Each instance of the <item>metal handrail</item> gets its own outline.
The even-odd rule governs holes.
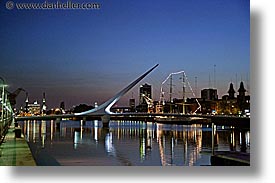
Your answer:
[[[2,84],[1,86],[2,90],[0,94],[1,101],[0,99],[1,106],[1,110],[0,127],[0,146],[3,141],[5,136],[12,121],[13,115],[13,110],[10,104],[9,100],[7,96],[7,92],[5,92],[5,87],[7,86],[4,79],[1,77],[0,76],[0,80],[2,80]]]

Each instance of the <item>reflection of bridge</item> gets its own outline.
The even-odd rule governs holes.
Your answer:
[[[75,150],[79,148],[77,161],[77,165],[89,165],[93,160],[90,153],[83,152],[83,147],[96,148],[94,153],[106,151],[107,155],[112,157],[121,165],[138,165],[133,161],[134,149],[139,153],[140,163],[150,161],[152,157],[159,158],[162,166],[171,165],[195,165],[202,153],[210,155],[210,148],[213,148],[219,156],[220,150],[232,150],[236,152],[237,148],[247,147],[247,139],[246,132],[238,129],[228,129],[222,130],[214,129],[214,133],[208,130],[203,130],[204,128],[200,125],[192,125],[188,126],[176,125],[167,125],[134,121],[129,122],[111,121],[109,128],[103,128],[101,123],[96,120],[84,123],[83,121],[63,121],[58,125],[59,121],[41,121],[26,121],[19,123],[25,136],[31,144],[36,142],[37,146],[33,149],[36,157],[42,160],[37,165],[53,165],[57,161],[62,165],[73,165],[69,163],[75,162],[68,150],[68,157],[57,158],[55,162],[48,161],[48,155],[43,153],[42,149],[53,148],[53,143],[56,148],[60,144],[64,145],[64,140],[66,145],[73,145]],[[126,150],[130,142],[132,144],[128,147],[133,147],[133,144],[138,143],[138,148],[131,149],[131,153]],[[94,161],[95,165],[99,165],[100,161]],[[58,148],[55,152],[61,151]],[[47,159],[47,163],[42,159]],[[114,162],[108,160],[109,163]],[[233,154],[228,152],[229,155]],[[49,157],[54,157],[54,155]],[[71,161],[66,161],[66,159]]]
[[[158,114],[154,113],[115,113],[109,115],[109,119],[120,120],[139,121],[143,121],[173,124],[202,124],[211,125],[213,122],[215,125],[234,126],[250,128],[250,118],[248,117],[227,116],[223,115],[190,115],[186,114],[186,115],[181,114],[169,113]],[[16,121],[33,120],[52,120],[66,118],[75,118],[76,116],[73,114],[67,114],[63,115],[56,115],[36,116],[16,117],[15,119]],[[103,115],[97,114],[92,114],[86,115],[81,115],[77,116],[78,119],[90,119],[92,120],[97,119],[101,119]]]
[[[104,103],[97,107],[93,109],[84,112],[72,114],[56,115],[35,116],[19,117],[14,118],[16,121],[27,120],[46,120],[68,118],[81,118],[88,119],[86,118],[97,119],[101,119],[106,126],[111,118],[119,119],[140,120],[150,121],[154,121],[162,123],[176,123],[187,124],[202,123],[209,124],[214,123],[217,125],[233,125],[249,127],[249,123],[250,119],[249,118],[230,116],[223,116],[215,115],[217,116],[205,115],[201,115],[191,114],[193,115],[185,114],[180,114],[166,113],[162,114],[146,113],[118,113],[120,114],[110,112],[110,108],[124,95],[159,65],[157,64],[139,77],[118,93],[113,97]]]

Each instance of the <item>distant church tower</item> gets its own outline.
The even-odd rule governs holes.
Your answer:
[[[235,96],[235,91],[233,87],[233,85],[234,84],[230,83],[230,87],[228,91],[229,97],[229,99],[234,99],[235,98],[234,94]]]
[[[240,86],[239,91],[238,89],[239,95],[237,97],[237,101],[240,111],[242,111],[242,113],[243,113],[246,106],[246,101],[245,96],[246,88],[245,90],[244,85],[242,81],[240,84]]]
[[[42,106],[42,110],[41,111],[42,115],[46,114],[46,109],[47,109],[46,105],[45,92],[43,94]]]
[[[245,94],[246,90],[244,87],[244,85],[242,81],[240,84],[240,87],[238,91],[239,93],[238,98],[242,99],[241,100],[245,98]]]

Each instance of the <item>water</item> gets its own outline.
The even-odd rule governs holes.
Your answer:
[[[210,161],[212,146],[212,133],[211,128],[204,127],[201,125],[175,125],[159,124],[139,121],[111,121],[108,129],[103,126],[101,121],[56,121],[52,120],[50,121],[23,121],[19,123],[28,142],[37,164],[45,166],[50,165],[75,166],[173,166],[192,166],[211,165]],[[230,150],[248,152],[250,151],[250,132],[228,127],[220,127],[218,125],[215,129],[214,144],[215,151],[228,151]]]

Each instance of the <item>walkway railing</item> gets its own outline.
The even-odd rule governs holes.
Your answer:
[[[12,121],[13,117],[13,110],[11,106],[10,102],[8,99],[7,91],[5,89],[7,86],[4,81],[4,79],[0,77],[1,81],[2,79],[2,84],[0,84],[0,110],[1,108],[0,115],[0,145],[2,142],[4,137],[8,130],[8,128],[10,125]]]

